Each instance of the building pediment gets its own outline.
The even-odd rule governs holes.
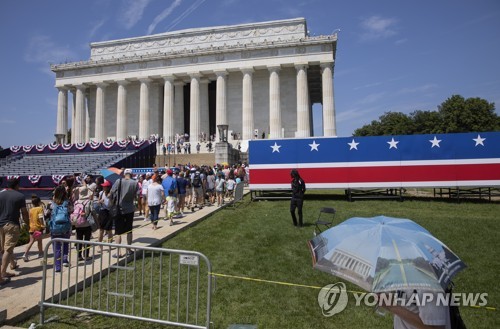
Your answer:
[[[190,29],[164,33],[147,36],[109,41],[91,43],[91,61],[97,61],[118,58],[126,58],[160,53],[167,54],[190,51],[197,52],[203,49],[223,47],[222,48],[247,45],[277,42],[295,41],[306,37],[307,33],[305,18],[300,18],[294,19],[216,27]]]

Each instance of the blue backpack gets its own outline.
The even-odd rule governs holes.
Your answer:
[[[72,226],[70,221],[70,217],[68,211],[68,201],[64,201],[60,206],[55,203],[54,202],[55,208],[52,213],[50,224],[50,230],[53,235],[60,235],[66,233],[70,231]]]

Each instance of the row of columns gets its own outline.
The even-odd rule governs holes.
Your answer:
[[[180,81],[174,81],[174,76],[164,76],[163,123],[163,134],[167,139],[175,134],[175,127],[184,127],[184,94],[183,90],[184,82]],[[201,73],[192,73],[190,77],[190,135],[196,143],[201,131],[208,131],[208,80],[202,77]],[[307,77],[307,64],[296,64],[297,102],[297,137],[307,137],[311,136],[309,95]],[[269,114],[270,134],[272,138],[283,138],[280,96],[280,66],[268,67],[269,73]],[[333,82],[332,63],[321,64],[323,105],[323,120],[324,136],[336,136],[335,115],[333,96]],[[254,131],[253,86],[254,68],[243,68],[242,95],[242,139],[252,139]],[[85,105],[86,85],[77,85],[73,98],[74,104],[73,130],[72,143],[89,141],[89,118]],[[140,80],[139,131],[139,139],[146,139],[150,137],[149,96],[149,91],[152,80],[147,77]],[[227,105],[227,70],[214,71],[216,78],[216,126],[223,124],[228,124]],[[116,140],[123,140],[127,138],[127,85],[131,82],[124,80],[116,81],[118,86],[117,105]],[[56,136],[59,143],[66,142],[65,138],[68,128],[68,87],[59,87]],[[98,82],[96,96],[95,140],[99,142],[106,140],[104,113],[105,109],[105,93],[108,83]]]

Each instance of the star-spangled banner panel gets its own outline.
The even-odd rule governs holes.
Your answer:
[[[300,169],[300,173],[310,188],[349,188],[443,186],[500,186],[500,133],[494,132],[477,133],[412,135],[335,138],[315,137],[299,139],[254,140],[249,143],[250,189],[288,189],[290,184],[290,169],[295,168]]]

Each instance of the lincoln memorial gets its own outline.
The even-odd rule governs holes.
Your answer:
[[[153,134],[168,142],[173,142],[176,135],[189,134],[190,143],[196,143],[201,137],[217,134],[217,126],[223,124],[243,141],[258,137],[287,138],[312,136],[313,128],[312,105],[321,103],[323,136],[336,136],[333,76],[337,35],[309,36],[305,18],[283,20],[236,25],[189,29],[132,38],[90,43],[90,60],[52,65],[51,70],[55,72],[58,97],[56,138],[59,144],[68,142],[67,133],[70,119],[72,128],[72,143],[113,140],[123,140],[129,138],[147,139]]]

